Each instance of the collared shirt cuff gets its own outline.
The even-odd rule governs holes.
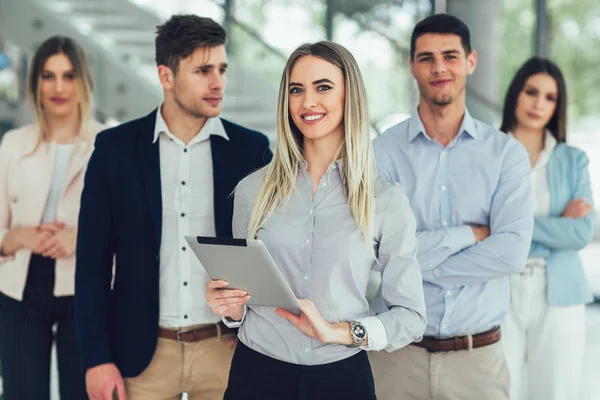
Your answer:
[[[372,350],[379,351],[384,349],[387,345],[387,336],[384,325],[380,319],[374,316],[362,318],[355,320],[362,324],[366,329],[368,337],[368,344],[365,346],[361,346],[362,349],[371,351]]]
[[[461,226],[445,229],[449,242],[449,246],[453,254],[457,253],[475,244],[475,236],[473,231],[470,226],[466,225],[465,226]]]
[[[247,314],[247,307],[248,306],[244,305],[244,312],[241,320],[239,321],[235,321],[233,320],[228,317],[221,317],[223,323],[229,328],[239,328],[243,323]]]

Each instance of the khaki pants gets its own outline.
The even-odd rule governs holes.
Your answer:
[[[227,384],[230,366],[233,354],[233,350],[226,345],[227,337],[221,338],[214,337],[209,339],[191,343],[179,343],[175,340],[159,338],[155,353],[148,367],[138,377],[125,379],[125,385],[129,400],[180,400],[182,393],[188,393],[188,400],[222,400]]]
[[[491,345],[471,350],[437,353],[429,353],[424,349],[410,345],[392,353],[384,352],[369,352],[375,383],[375,388],[378,400],[509,400],[509,374],[502,347],[499,342]]]

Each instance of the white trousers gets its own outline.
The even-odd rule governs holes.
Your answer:
[[[511,379],[511,400],[579,400],[579,395],[585,348],[585,305],[562,307],[548,306],[546,300],[546,271],[544,267],[535,267],[527,266],[522,274],[511,277],[511,307],[502,328],[502,339]]]

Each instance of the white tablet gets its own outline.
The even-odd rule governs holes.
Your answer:
[[[194,253],[198,258],[212,280],[226,280],[229,284],[226,289],[241,289],[247,291],[251,296],[247,305],[266,306],[283,308],[300,315],[300,305],[296,297],[262,241],[254,240],[192,236],[186,236],[186,239]]]

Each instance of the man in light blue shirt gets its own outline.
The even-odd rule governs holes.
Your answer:
[[[423,341],[391,353],[379,352],[371,356],[378,399],[412,399],[485,400],[508,399],[509,376],[501,346],[499,328],[509,305],[509,275],[519,273],[525,265],[533,229],[533,216],[530,183],[530,163],[525,149],[509,136],[471,117],[465,107],[466,78],[476,69],[477,53],[471,50],[469,28],[457,18],[440,13],[417,23],[411,39],[410,71],[420,87],[420,102],[411,118],[393,127],[374,142],[378,171],[387,180],[401,183],[406,189],[417,223],[419,246],[418,258],[422,272],[428,324]]]

